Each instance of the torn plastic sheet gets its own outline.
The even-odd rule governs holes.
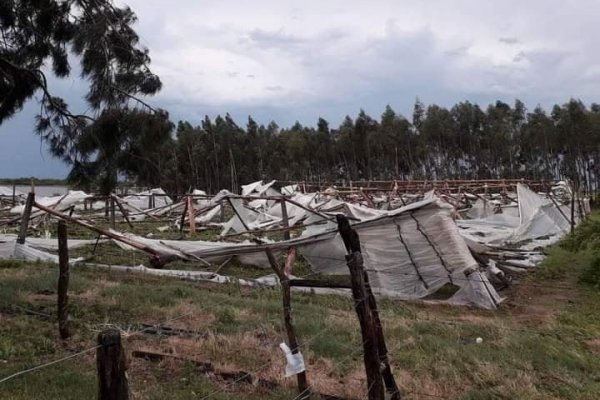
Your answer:
[[[36,197],[35,201],[39,204],[45,206],[56,209],[58,211],[66,210],[72,206],[82,203],[82,201],[92,196],[82,191],[69,191],[66,195],[46,197]],[[11,208],[10,213],[22,215],[26,205],[19,205]],[[32,214],[32,218],[36,216],[45,214],[45,212],[38,210],[34,206]]]
[[[461,220],[456,221],[462,235],[471,240],[480,243],[495,245],[502,245],[510,243],[526,243],[527,248],[533,248],[554,243],[564,236],[570,229],[570,222],[567,216],[571,213],[568,207],[555,204],[550,200],[542,197],[522,184],[517,184],[518,204],[518,217],[511,216],[509,212],[500,214],[493,214],[479,219]]]
[[[285,377],[290,377],[299,373],[305,371],[305,366],[303,357],[300,351],[295,354],[292,353],[290,348],[286,343],[282,342],[280,345],[280,348],[284,353],[286,360]]]
[[[14,258],[34,261],[38,260],[54,262],[58,262],[58,256],[47,251],[58,251],[58,240],[55,238],[48,239],[42,238],[27,238],[24,245],[16,243],[17,235],[9,234],[0,234],[0,259],[9,259]],[[96,243],[96,240],[86,240],[68,239],[68,247],[71,249],[91,244]],[[79,257],[78,259],[69,261],[73,262],[81,260]],[[107,239],[103,239],[99,242],[105,242]]]
[[[124,197],[125,204],[129,204],[134,207],[140,209],[145,210],[150,208],[149,205],[150,203],[149,198],[154,195],[153,203],[156,208],[164,207],[173,204],[171,198],[167,196],[165,191],[161,188],[153,188],[153,189]]]
[[[407,299],[419,299],[433,293],[446,284],[452,283],[462,288],[446,302],[468,303],[484,308],[494,309],[500,300],[492,286],[488,287],[476,273],[465,275],[465,271],[473,271],[479,268],[452,219],[453,207],[437,199],[414,203],[380,216],[352,225],[359,235],[366,269],[375,293]],[[310,236],[303,236],[282,242],[257,244],[252,242],[238,243],[193,241],[155,240],[129,235],[125,237],[157,252],[188,259],[195,258],[213,262],[220,262],[233,256],[243,263],[269,268],[264,248],[269,247],[276,251],[282,251],[294,245],[307,260],[315,272],[329,274],[347,274],[346,250],[335,225],[328,224],[314,229]],[[125,244],[117,242],[122,248],[131,248]]]
[[[56,255],[48,253],[30,246],[26,244],[22,244],[16,243],[14,247],[14,258],[19,259],[33,261],[45,261],[49,262],[58,263],[60,258]],[[84,259],[80,257],[75,259],[69,259],[69,263],[75,263]]]
[[[0,186],[0,197],[8,197],[12,198],[13,194],[13,187],[4,186]],[[26,194],[18,189],[14,189],[14,195],[17,197],[21,197],[26,196]]]
[[[501,299],[485,277],[481,277],[479,273],[464,274],[468,271],[477,271],[479,267],[464,240],[460,235],[452,217],[453,207],[438,200],[433,199],[412,204],[380,217],[357,223],[353,225],[360,238],[362,253],[371,284],[375,293],[406,299],[419,299],[435,292],[447,283],[451,283],[461,288],[447,302],[453,304],[470,304],[489,309],[495,309]],[[309,261],[314,271],[326,274],[347,274],[345,246],[337,231],[327,232],[328,238],[297,246],[300,253]]]

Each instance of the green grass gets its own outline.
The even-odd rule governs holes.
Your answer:
[[[596,250],[593,245],[580,246],[560,245],[547,250],[548,256],[539,268],[509,295],[507,302],[494,312],[461,307],[423,305],[387,299],[378,302],[394,371],[408,399],[432,398],[421,393],[452,399],[597,399],[600,392],[600,293],[594,285],[577,282],[590,270],[595,273]],[[126,332],[139,328],[141,323],[157,323],[183,316],[165,324],[197,331],[201,336],[186,339],[136,334],[125,340],[125,351],[143,348],[212,362],[220,368],[262,373],[266,379],[281,380],[284,361],[277,344],[287,339],[282,320],[281,297],[278,289],[248,289],[235,284],[216,285],[75,266],[71,270],[70,309],[75,336],[65,343],[57,338],[55,291],[58,270],[51,264],[0,261],[0,377],[71,354],[94,345],[97,332],[107,326],[118,326]],[[360,331],[350,297],[295,292],[292,296],[294,322],[308,368],[309,381],[323,392],[361,399],[365,390]],[[270,391],[241,384],[230,385],[205,376],[185,361],[156,363],[131,358],[129,368],[131,390],[138,399],[194,399],[219,391],[212,399],[290,399],[295,396],[293,378],[282,381],[284,389]],[[94,352],[57,365],[21,376],[0,385],[0,399],[71,399],[94,398],[96,392]],[[250,276],[271,271],[254,269],[233,262],[220,271],[236,276]],[[103,254],[119,263],[132,254]],[[51,319],[25,314],[23,309],[49,314]],[[299,258],[295,272],[309,270]],[[474,343],[477,337],[483,338],[483,344]],[[108,243],[103,250],[115,251]],[[265,363],[270,367],[257,372]]]

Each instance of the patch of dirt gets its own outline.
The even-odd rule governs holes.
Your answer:
[[[566,304],[577,296],[577,291],[562,287],[570,284],[567,282],[549,283],[547,287],[543,287],[543,283],[532,285],[525,284],[515,287],[508,295],[507,304],[504,306],[510,309],[509,314],[514,320],[520,324],[532,326],[551,325],[555,320],[557,316],[563,309]]]
[[[216,318],[213,313],[206,313],[201,310],[194,304],[190,302],[182,302],[169,309],[171,313],[176,319],[165,324],[167,326],[178,329],[182,329],[200,332],[207,330],[210,325],[215,322]],[[152,324],[157,323],[150,321],[142,321],[148,324]],[[184,316],[178,319],[177,316]]]
[[[593,339],[586,341],[586,343],[591,351],[596,354],[600,355],[600,338],[596,338],[598,339]]]
[[[51,302],[56,302],[57,295],[55,294],[33,293],[28,293],[24,296],[27,301],[31,303],[40,302],[44,303]]]

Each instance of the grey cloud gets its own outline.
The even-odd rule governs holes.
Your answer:
[[[261,48],[283,50],[283,51],[292,52],[302,51],[306,49],[313,51],[310,46],[319,46],[340,40],[348,36],[349,32],[341,29],[330,29],[319,32],[315,35],[310,37],[302,37],[286,33],[281,29],[277,31],[270,31],[255,29],[248,33],[246,37],[240,40],[241,43],[255,45]]]
[[[518,38],[514,37],[501,37],[503,38],[499,38],[499,42],[505,44],[509,45],[513,45],[520,44],[521,42]]]
[[[289,48],[293,46],[297,46],[303,44],[305,40],[296,36],[284,33],[283,30],[275,31],[267,31],[259,29],[256,29],[247,34],[251,41],[264,48]]]
[[[568,51],[552,50],[535,50],[533,51],[523,52],[519,53],[522,58],[527,60],[533,64],[535,69],[539,69],[541,71],[545,70],[548,71],[559,67],[563,62],[567,60],[570,55]]]
[[[445,51],[444,54],[449,55],[447,56],[457,57],[462,56],[466,54],[470,48],[470,46],[468,45],[464,45],[457,48],[450,50]]]
[[[527,56],[525,52],[523,51],[519,51],[513,58],[513,62],[519,62],[527,58]]]

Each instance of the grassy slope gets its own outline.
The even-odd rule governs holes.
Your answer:
[[[94,345],[97,332],[108,326],[119,326],[127,336],[126,350],[149,349],[212,362],[221,369],[257,371],[261,377],[280,381],[289,388],[270,393],[241,384],[231,385],[199,374],[191,365],[177,361],[155,363],[131,358],[129,368],[130,384],[135,399],[182,399],[199,398],[221,389],[212,399],[289,399],[294,397],[293,380],[281,378],[284,360],[277,346],[286,337],[282,329],[279,291],[273,289],[249,290],[232,285],[216,286],[168,279],[77,268],[71,272],[71,308],[76,335],[65,344],[58,341],[55,321],[25,314],[15,305],[55,316],[55,297],[56,267],[43,264],[1,262],[0,267],[0,378],[17,371],[65,356]],[[488,312],[466,308],[412,304],[395,301],[380,301],[380,307],[387,340],[397,378],[410,399],[430,398],[426,394],[452,399],[597,399],[600,392],[600,292],[577,284],[577,275],[594,259],[594,250],[587,247],[574,252],[556,246],[537,274],[507,294],[508,299],[498,312]],[[294,316],[306,360],[311,384],[323,392],[361,399],[365,389],[358,325],[349,298],[308,294],[293,294]],[[0,399],[73,399],[94,398],[96,392],[94,354],[90,353],[0,384]],[[199,336],[191,338],[172,338],[135,333],[141,323],[156,323],[185,314],[167,325],[199,331]],[[475,337],[483,337],[483,344],[474,344]]]

